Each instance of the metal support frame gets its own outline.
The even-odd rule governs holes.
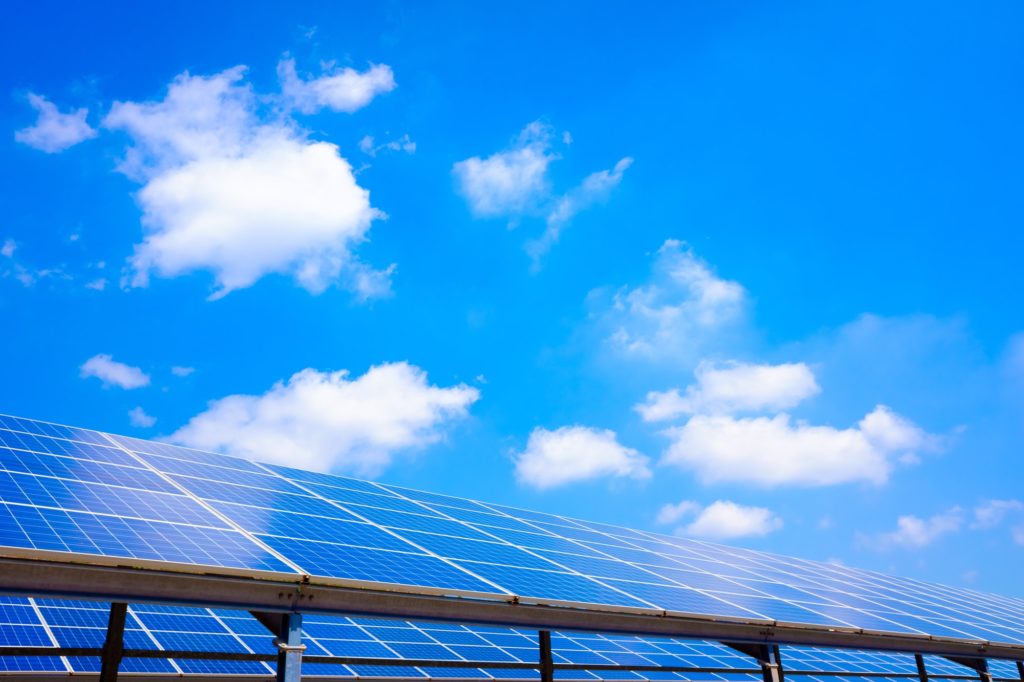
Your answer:
[[[770,646],[766,644],[736,643],[721,642],[731,648],[757,660],[762,672],[763,682],[784,682],[779,646]]]
[[[1016,661],[1016,665],[1021,682],[1024,682],[1024,662],[1020,661]]]
[[[986,658],[981,657],[944,656],[949,660],[960,665],[967,667],[975,671],[978,675],[980,682],[992,682],[993,679],[988,667],[988,662]]]
[[[538,633],[540,682],[553,682],[554,678],[554,666],[551,645],[551,633],[547,630],[540,630]]]
[[[301,678],[301,665],[306,647],[302,642],[302,615],[298,613],[274,613],[258,611],[249,612],[275,636],[274,643],[278,650],[276,658],[277,665],[276,672],[276,682],[299,682]]]
[[[100,682],[116,682],[118,676],[119,668],[124,652],[124,641],[123,637],[127,611],[127,604],[122,602],[113,602],[110,607],[106,636],[101,655],[101,669],[99,678]]]
[[[915,660],[919,682],[929,682],[929,678],[924,659],[921,654],[915,654]]]

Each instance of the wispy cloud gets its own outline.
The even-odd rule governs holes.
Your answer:
[[[106,386],[115,386],[125,389],[135,389],[150,385],[150,377],[139,368],[116,361],[108,354],[96,354],[80,366],[80,374],[81,378],[97,378]]]
[[[16,141],[48,153],[58,153],[86,140],[96,137],[97,133],[87,122],[88,108],[81,108],[68,113],[63,113],[58,110],[57,106],[41,95],[30,93],[27,98],[29,103],[38,114],[35,124],[17,131],[15,135]]]

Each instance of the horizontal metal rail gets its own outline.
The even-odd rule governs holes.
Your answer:
[[[467,661],[416,659],[384,659],[368,657],[348,657],[313,655],[306,655],[302,657],[303,664],[338,664],[355,666],[410,667],[469,669],[485,668],[500,669],[539,670],[539,663],[502,661]],[[742,675],[761,675],[761,668],[738,668],[677,666],[553,663],[554,670],[571,671],[597,671],[664,672],[694,674]],[[122,655],[126,658],[151,659],[174,659],[270,662],[277,660],[275,654],[126,649]],[[0,657],[9,656],[33,657],[44,656],[97,657],[102,655],[102,648],[7,646],[0,648]],[[786,669],[786,676],[849,677],[905,679],[918,679],[918,673],[889,673],[874,671],[830,671]],[[977,681],[978,675],[928,674],[929,679]],[[994,677],[993,682],[1020,682],[1017,678]],[[6,676],[0,672],[0,679]]]
[[[1007,643],[876,631],[853,628],[713,617],[645,609],[534,602],[511,598],[507,601],[411,593],[396,585],[393,590],[311,583],[309,578],[298,583],[250,577],[202,574],[128,566],[104,566],[8,557],[0,559],[0,593],[42,597],[58,597],[113,601],[162,603],[266,611],[372,616],[428,621],[442,621],[542,629],[586,631],[736,642],[802,645],[995,659],[1024,660],[1024,645]]]

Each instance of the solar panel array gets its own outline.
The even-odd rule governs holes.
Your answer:
[[[643,607],[676,612],[1024,644],[1024,600],[898,578],[836,565],[801,560],[336,476],[266,464],[159,443],[0,415],[0,546],[175,562],[187,564],[486,593],[530,601],[569,601],[583,605]]]
[[[427,659],[441,661],[508,662],[537,663],[538,656],[537,631],[522,629],[311,615],[304,618],[304,639],[308,655],[379,658],[383,661],[403,659]],[[276,653],[270,633],[255,618],[243,611],[151,605],[130,605],[126,621],[125,642],[126,648],[175,651],[213,651],[235,653]],[[617,636],[588,633],[557,632],[552,634],[553,659],[556,663],[742,669],[757,668],[754,660],[721,643],[670,638]],[[102,647],[110,604],[55,599],[4,598],[0,603],[0,646]],[[912,655],[783,646],[782,659],[788,669],[862,673],[879,679],[891,674],[917,672]],[[485,668],[393,667],[382,665],[305,664],[304,676],[459,679],[537,680],[536,671]],[[198,675],[272,675],[274,669],[264,662],[124,658],[121,670],[131,673]],[[594,671],[557,671],[558,680],[760,680],[760,675],[662,672]],[[0,657],[0,672],[98,673],[99,657]],[[970,670],[935,656],[926,659],[931,674],[968,674]],[[1016,677],[1016,670],[1011,663],[992,661],[992,673],[997,677]]]

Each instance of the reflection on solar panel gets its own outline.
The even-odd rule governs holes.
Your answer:
[[[449,594],[469,593],[525,603],[571,603],[581,608],[636,607],[653,611],[977,640],[1024,644],[1024,601],[853,569],[445,496],[376,483],[270,465],[169,445],[0,415],[0,555],[17,556],[45,550],[89,556],[149,560],[262,575],[307,575],[318,580],[433,588]],[[139,638],[157,636],[137,611]],[[221,633],[223,646],[241,646],[245,639]]]
[[[304,623],[307,654],[316,656],[367,657],[383,660],[426,659],[441,661],[510,662],[536,663],[538,634],[533,630],[330,616],[309,616]],[[180,651],[215,651],[275,654],[272,637],[258,621],[244,611],[147,605],[130,606],[125,631],[126,647]],[[708,641],[563,632],[552,633],[552,654],[557,663],[737,669],[750,670],[752,659],[723,644]],[[55,599],[5,598],[0,609],[2,645],[81,647],[101,647],[104,639],[109,604]],[[852,672],[879,679],[894,674],[916,674],[913,656],[876,652],[785,647],[782,658],[793,671]],[[536,680],[535,671],[498,669],[402,668],[400,672],[386,665],[307,664],[305,675],[355,678],[447,678]],[[122,667],[129,673],[232,675],[271,675],[274,670],[262,661],[127,659]],[[759,676],[742,673],[687,674],[668,671],[608,671],[594,672],[570,670],[557,676],[563,680],[758,680]],[[0,658],[6,672],[96,673],[100,668],[96,657],[42,658]],[[931,675],[966,675],[970,670],[938,657],[926,657]],[[992,672],[996,678],[1017,676],[1013,664],[993,661]]]

